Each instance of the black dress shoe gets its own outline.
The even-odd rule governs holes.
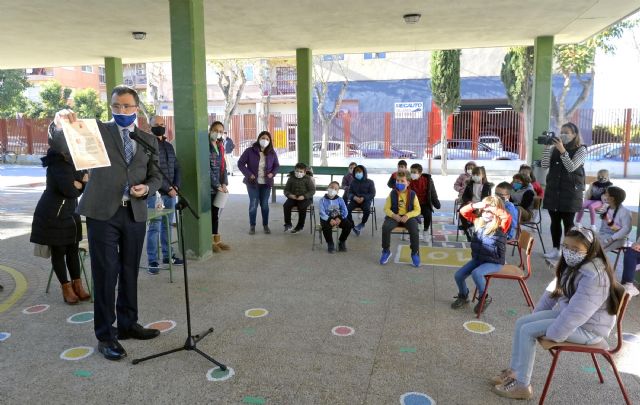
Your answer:
[[[116,341],[99,341],[98,348],[99,352],[103,354],[106,359],[115,361],[123,359],[127,356],[125,349]]]
[[[143,340],[147,340],[152,339],[160,335],[160,331],[156,329],[148,329],[136,323],[127,330],[118,329],[118,339],[125,340],[130,338],[134,339]]]

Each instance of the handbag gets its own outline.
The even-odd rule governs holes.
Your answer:
[[[49,245],[45,245],[37,244],[34,243],[34,256],[44,258],[50,258],[51,256],[51,249]]]

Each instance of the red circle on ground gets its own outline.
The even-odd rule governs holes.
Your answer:
[[[46,311],[49,307],[49,305],[43,304],[38,304],[40,305],[36,305],[29,307],[25,308],[22,313],[29,314],[34,314]]]
[[[332,333],[337,336],[348,336],[352,335],[356,332],[355,331],[352,327],[346,326],[337,326],[332,329]]]

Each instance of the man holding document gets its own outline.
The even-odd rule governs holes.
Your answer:
[[[122,85],[114,88],[111,94],[111,109],[115,120],[104,123],[92,120],[78,120],[73,112],[66,110],[59,111],[54,119],[55,131],[63,130],[75,164],[90,169],[89,181],[78,207],[78,213],[87,218],[88,239],[95,298],[94,307],[94,331],[99,342],[98,349],[108,360],[120,360],[128,355],[118,340],[132,339],[151,339],[159,335],[159,331],[142,327],[138,322],[137,293],[137,281],[140,259],[146,231],[147,209],[146,197],[156,192],[162,183],[161,175],[150,159],[157,160],[157,141],[153,135],[143,132],[135,125],[139,102],[138,94],[131,88]],[[156,154],[149,157],[142,146],[133,139],[139,139],[156,148]],[[118,287],[117,302],[115,295],[116,283]],[[117,328],[112,326],[117,319]]]

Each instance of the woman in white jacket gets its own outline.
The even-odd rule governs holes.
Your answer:
[[[601,245],[591,229],[575,227],[566,234],[562,250],[562,255],[556,270],[556,279],[550,283],[532,314],[520,318],[516,323],[513,341],[510,367],[502,371],[500,375],[491,380],[494,385],[493,392],[501,396],[514,399],[531,399],[533,394],[530,382],[535,358],[536,338],[544,336],[555,342],[570,342],[580,344],[595,344],[608,337],[615,323],[615,314],[624,290],[615,280],[613,270],[607,260]]]

